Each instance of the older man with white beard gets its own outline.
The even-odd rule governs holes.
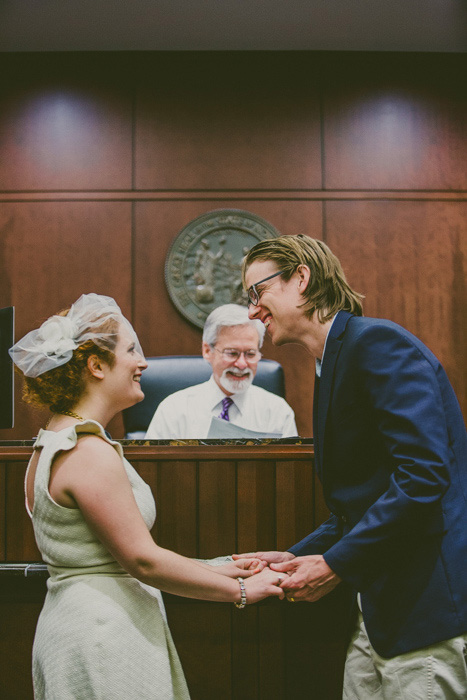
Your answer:
[[[242,429],[263,434],[275,434],[279,437],[291,437],[297,435],[294,412],[283,398],[252,384],[261,355],[260,350],[264,339],[265,327],[260,321],[248,319],[248,308],[233,304],[227,304],[217,308],[207,317],[203,332],[202,355],[212,365],[212,375],[208,381],[173,393],[160,403],[145,434],[148,439],[202,439],[208,436],[213,419],[228,422]]]

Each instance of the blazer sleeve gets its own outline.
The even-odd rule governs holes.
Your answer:
[[[334,514],[319,526],[319,527],[288,550],[296,556],[302,556],[316,554],[322,554],[338,541],[342,535],[342,525],[339,519]]]
[[[432,529],[442,528],[442,523],[437,522],[441,513],[440,502],[449,485],[449,464],[451,456],[440,381],[448,381],[441,366],[431,354],[415,343],[416,339],[396,327],[375,325],[365,329],[357,339],[350,357],[349,366],[358,373],[371,422],[367,429],[377,430],[381,446],[379,463],[374,468],[389,471],[388,487],[382,494],[375,494],[375,500],[357,524],[324,554],[325,561],[338,575],[362,591],[384,572],[390,560],[394,565],[394,553],[406,542],[416,542],[412,533],[426,534]]]

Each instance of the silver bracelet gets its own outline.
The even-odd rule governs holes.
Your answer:
[[[241,577],[237,577],[240,586],[241,598],[239,603],[235,602],[234,601],[235,606],[239,609],[242,609],[246,607],[247,601],[246,591],[244,581],[245,580]]]

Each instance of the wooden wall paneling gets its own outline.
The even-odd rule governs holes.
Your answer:
[[[253,605],[241,610],[231,607],[232,651],[232,673],[231,677],[232,699],[255,700],[260,696],[260,680],[258,672],[258,654],[259,650],[258,639],[258,625],[259,605]]]
[[[198,525],[197,482],[197,466],[195,462],[181,461],[162,461],[157,464],[156,508],[157,512],[155,531],[155,537],[158,544],[185,556],[192,557],[199,556],[197,536]]]
[[[315,360],[300,345],[290,344],[277,348],[273,346],[271,341],[267,335],[263,352],[283,365],[285,375],[286,399],[294,410],[298,435],[305,438],[313,436],[313,400],[315,369]]]
[[[259,462],[245,461],[238,461],[237,466],[237,537],[236,548],[239,553],[263,550],[271,550],[275,548],[275,466],[274,461],[263,461]]]
[[[140,460],[132,460],[131,464],[146,484],[150,486],[156,505],[156,519],[152,529],[151,530],[151,534],[154,540],[158,542],[158,544],[162,546],[158,537],[158,533],[157,529],[159,524],[158,519],[159,515],[157,506],[158,502],[158,494],[157,485],[160,466],[157,462],[152,462]],[[167,527],[170,533],[171,528]],[[189,543],[185,543],[186,546]]]
[[[55,201],[3,203],[0,215],[0,295],[2,305],[14,305],[16,310],[16,340],[39,325],[50,315],[68,306],[84,293],[94,292],[114,297],[124,313],[131,319],[132,252],[131,239],[131,205],[126,202],[53,202]],[[20,397],[21,378],[16,377],[15,429],[0,432],[0,439],[30,439],[44,422],[44,414],[25,407]],[[123,437],[115,432],[115,437]]]
[[[287,679],[285,664],[284,665],[286,638],[282,631],[284,611],[281,604],[274,605],[270,604],[258,605],[258,649],[259,689],[258,700],[285,700],[285,687]]]
[[[350,283],[356,290],[365,294],[364,309],[366,315],[389,318],[405,327],[421,339],[441,361],[446,370],[466,415],[467,411],[467,379],[465,359],[465,349],[467,345],[467,307],[464,301],[467,297],[467,201],[452,202],[420,201],[343,201],[327,203],[326,241],[341,260]]]
[[[145,483],[149,485],[150,487],[157,505],[158,495],[157,487],[160,464],[158,461],[140,460],[131,459],[131,464]]]
[[[195,61],[190,53],[156,56],[153,61],[145,55],[139,75],[136,104],[136,188],[141,189],[179,190],[230,189],[319,189],[321,185],[320,109],[316,71],[303,71],[303,60],[291,54],[251,54],[247,52],[225,53],[202,52],[197,54]]]
[[[115,296],[126,313],[131,313],[130,275],[131,241],[131,210],[129,204],[121,202],[30,202],[3,203],[0,221],[1,231],[2,274],[1,291],[5,298],[17,306],[16,331],[18,336],[30,330],[34,323],[40,322],[64,306],[70,304],[82,293],[92,291]]]
[[[6,488],[6,475],[7,465],[0,461],[0,561],[6,560]]]
[[[232,554],[236,547],[236,462],[222,462],[222,469],[219,468],[219,461],[199,461],[199,557],[208,558]]]
[[[134,324],[146,355],[200,354],[202,332],[183,317],[171,302],[166,289],[164,274],[165,260],[172,241],[182,228],[199,215],[220,208],[237,208],[249,211],[266,219],[282,233],[293,234],[304,233],[321,239],[322,221],[322,203],[313,201],[290,201],[285,199],[272,201],[224,199],[138,202],[135,206],[135,260],[134,269],[135,289]],[[312,436],[312,404],[314,373],[313,360],[301,347],[292,345],[275,349],[267,335],[262,351],[265,357],[279,361],[284,366],[287,399],[295,411],[299,433],[303,436]]]
[[[10,596],[5,594],[2,583],[2,598],[7,600],[8,604],[1,604],[2,624],[2,633],[0,637],[0,697],[4,700],[33,700],[32,675],[31,663],[33,640],[38,617],[44,600],[39,601],[18,599],[9,601]],[[21,581],[15,581],[15,586],[21,589]]]
[[[287,549],[299,541],[313,530],[313,471],[310,467],[310,462],[304,461],[286,461],[282,462],[278,460],[276,464],[276,532],[277,542],[276,549],[281,551]]]
[[[41,562],[42,558],[36,544],[32,524],[24,504],[24,481],[27,463],[14,462],[8,465],[6,473],[6,506],[5,510],[6,520],[6,560],[12,562]]]
[[[312,654],[313,650],[310,637],[310,612],[308,605],[301,603],[289,603],[289,607],[282,618],[281,632],[286,641],[284,650],[285,654],[286,681],[283,696],[285,700],[294,700],[302,695],[305,677],[309,679],[309,690],[307,697],[313,700],[321,700],[322,695],[316,694],[319,678],[311,670],[314,665]],[[325,695],[326,700],[334,700]]]
[[[333,624],[335,616],[333,612],[331,602],[324,599],[312,604],[301,603],[289,604],[287,609],[283,609],[281,632],[285,640],[285,658],[286,678],[283,699],[294,700],[305,695],[312,700],[342,700],[342,675],[346,641],[341,624],[336,628]],[[329,640],[328,628],[333,630],[333,639]],[[337,605],[335,609],[341,611],[341,606]]]
[[[171,596],[167,606],[169,624],[190,691],[191,700],[228,700],[232,698],[230,683],[232,673],[231,618],[231,610],[230,606],[213,603],[191,601],[187,603],[183,600]],[[201,647],[204,652],[201,663],[198,651]]]
[[[54,54],[3,55],[0,88],[0,190],[24,191],[31,190],[95,190],[128,189],[132,187],[132,87],[125,74],[125,59],[103,54]]]
[[[361,189],[404,190],[465,190],[467,185],[467,90],[465,83],[458,78],[467,71],[467,58],[465,54],[450,55],[428,54],[382,54],[331,54],[325,68],[323,101],[325,184],[326,189],[349,190]]]

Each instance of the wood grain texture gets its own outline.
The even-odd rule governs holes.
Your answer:
[[[304,689],[308,687],[307,696],[311,700],[340,700],[342,693],[343,670],[346,650],[342,643],[348,618],[344,612],[347,602],[337,588],[333,593],[313,604],[289,605],[287,609],[282,609],[281,634],[287,640],[284,651],[287,674],[282,699],[294,700],[303,696]],[[332,658],[332,669],[329,664]]]
[[[2,56],[0,90],[0,190],[44,190],[123,189],[132,187],[132,86],[126,82],[124,66],[120,58],[93,54],[53,54]]]
[[[186,605],[183,601],[178,605],[173,597],[171,603],[167,605],[169,625],[180,657],[192,700],[216,700],[220,698],[228,700],[240,700],[240,695],[233,696],[231,687],[232,669],[232,661],[231,606],[193,601]]]
[[[236,464],[232,461],[222,460],[224,461],[204,461],[199,463],[199,557],[208,558],[232,554],[235,549],[236,535]]]
[[[197,54],[195,59],[187,54],[175,54],[161,62],[160,57],[141,63],[137,89],[135,127],[136,187],[140,189],[192,189],[313,189],[321,187],[320,112],[316,72],[302,72],[300,59],[291,55],[237,53],[229,55],[209,52]]]
[[[110,296],[116,299],[124,314],[131,318],[131,281],[132,277],[131,256],[131,205],[124,202],[24,202],[3,205],[0,212],[0,297],[2,306],[15,305],[16,340],[38,326],[48,317],[73,303],[81,294],[93,292]],[[30,439],[45,422],[47,414],[28,407],[20,400],[21,378],[16,376],[15,430],[0,431],[0,438],[8,439],[21,438]]]
[[[16,562],[41,561],[41,557],[35,541],[31,520],[25,508],[24,481],[27,463],[21,463],[7,464],[6,484],[4,506],[6,528],[5,537],[5,557],[6,561]]]
[[[275,549],[282,551],[287,549],[311,532],[313,528],[313,499],[314,495],[313,474],[304,462],[281,462],[279,459],[276,463],[276,545]]]
[[[258,546],[264,550],[275,549],[275,504],[276,470],[274,461],[258,462],[241,460],[237,464],[237,504],[236,508],[237,522],[237,532],[236,551],[241,553],[255,551]]]
[[[174,461],[168,462],[162,461],[157,463],[157,514],[155,530],[156,540],[161,546],[172,549],[185,556],[192,557],[200,556],[199,552],[198,517],[198,507],[197,466],[195,462],[181,461]],[[148,465],[147,469],[152,470],[154,467],[154,463]]]
[[[467,188],[467,83],[459,77],[467,72],[467,55],[356,54],[330,57],[326,67],[323,101],[325,189],[463,190]]]
[[[4,506],[6,499],[6,478],[7,466],[5,462],[0,462],[0,504]],[[5,545],[6,525],[6,521],[5,517],[0,517],[0,561],[5,560],[6,550]]]
[[[231,661],[232,667],[231,678],[232,698],[257,698],[261,696],[260,681],[258,670],[258,654],[259,650],[257,629],[259,613],[259,606],[249,606],[243,610],[231,610],[231,617],[232,640]]]
[[[2,585],[2,599],[0,603],[0,607],[2,614],[2,633],[0,637],[0,697],[5,700],[32,700],[33,696],[31,663],[33,642],[35,629],[45,593],[43,589],[44,585],[42,581],[41,589],[35,600],[22,599],[15,595],[9,596]]]
[[[366,315],[388,318],[402,325],[419,337],[443,363],[463,409],[467,413],[467,379],[465,359],[465,350],[467,346],[467,250],[467,202],[335,202],[327,204],[327,221],[326,241],[341,260],[350,283],[356,290],[365,294],[364,309]]]
[[[282,624],[284,611],[280,605],[262,605],[258,607],[258,677],[259,692],[257,697],[261,700],[283,700],[288,676],[287,670],[283,662],[286,655],[286,648],[288,641],[282,631]]]

